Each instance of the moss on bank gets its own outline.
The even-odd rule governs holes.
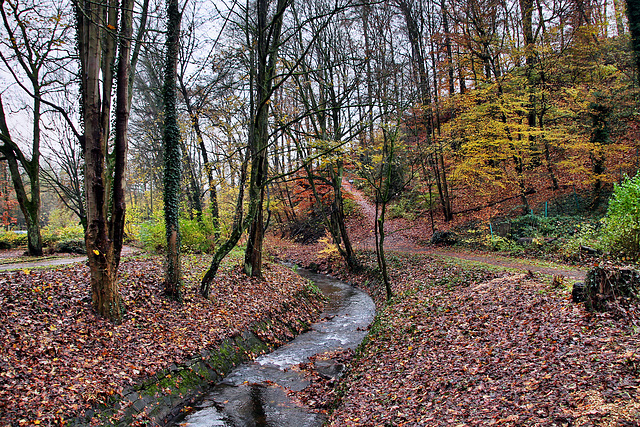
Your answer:
[[[267,313],[245,330],[227,338],[216,346],[202,350],[199,354],[182,364],[174,364],[126,390],[120,395],[113,395],[105,402],[89,410],[83,416],[67,421],[66,426],[82,426],[93,425],[110,426],[165,425],[177,417],[188,406],[192,404],[205,394],[210,387],[223,379],[235,366],[268,352],[287,342],[308,329],[321,311],[323,297],[315,285],[308,284],[302,290],[283,302],[278,310]]]

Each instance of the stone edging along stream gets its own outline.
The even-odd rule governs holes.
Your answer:
[[[321,311],[323,297],[315,285],[309,284],[282,304],[277,312],[269,313],[242,332],[226,339],[216,347],[203,350],[199,355],[182,364],[173,364],[169,367],[123,391],[122,395],[115,395],[107,402],[87,411],[85,415],[68,421],[66,425],[76,427],[92,425],[109,426],[122,426],[141,425],[164,426],[176,418],[184,408],[196,401],[214,384],[222,380],[235,366],[268,352],[293,339],[299,334],[308,330]]]

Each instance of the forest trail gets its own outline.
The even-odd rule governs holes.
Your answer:
[[[21,270],[45,267],[62,266],[87,261],[87,255],[73,256],[63,256],[49,257],[42,259],[31,257],[24,258],[20,255],[25,251],[21,250],[7,250],[0,252],[0,260],[11,260],[3,264],[0,264],[0,271]],[[136,254],[139,250],[130,246],[123,246],[121,256],[128,256]]]
[[[445,248],[421,244],[428,241],[429,230],[426,221],[412,222],[402,219],[385,220],[385,250],[391,252],[422,253],[432,255],[448,257],[513,269],[551,275],[558,275],[566,277],[572,280],[584,280],[587,272],[569,266],[561,265],[544,265],[538,260],[519,259],[490,253],[456,249],[451,247]],[[375,205],[369,201],[363,193],[346,180],[343,180],[343,190],[351,195],[352,199],[358,204],[364,217],[364,221],[360,218],[349,227],[352,234],[353,244],[355,248],[371,250],[375,249],[375,237],[373,231],[376,213]]]

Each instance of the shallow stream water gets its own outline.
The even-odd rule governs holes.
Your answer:
[[[319,320],[310,330],[272,352],[235,368],[225,379],[211,390],[188,416],[174,425],[193,427],[209,427],[216,426],[239,427],[267,426],[274,427],[304,427],[321,426],[325,420],[323,416],[296,404],[288,397],[283,387],[296,391],[304,389],[309,383],[301,371],[289,369],[300,363],[307,362],[310,356],[340,349],[355,348],[364,338],[375,313],[375,305],[367,294],[352,286],[327,276],[300,270],[299,274],[313,281],[329,300]],[[316,369],[324,375],[335,377],[341,372],[342,366],[336,362],[316,362]]]

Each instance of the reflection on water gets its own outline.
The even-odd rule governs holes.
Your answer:
[[[370,297],[362,291],[349,285],[326,276],[302,270],[298,273],[312,280],[329,300],[319,321],[307,332],[269,354],[259,357],[255,361],[238,366],[222,382],[215,386],[200,404],[178,425],[192,427],[212,427],[216,426],[253,427],[265,426],[276,427],[320,427],[325,420],[321,414],[317,414],[297,405],[288,397],[284,388],[296,391],[304,389],[309,383],[301,372],[289,369],[294,365],[308,361],[309,356],[339,349],[354,348],[360,343],[366,334],[367,327],[373,319],[375,307]]]

